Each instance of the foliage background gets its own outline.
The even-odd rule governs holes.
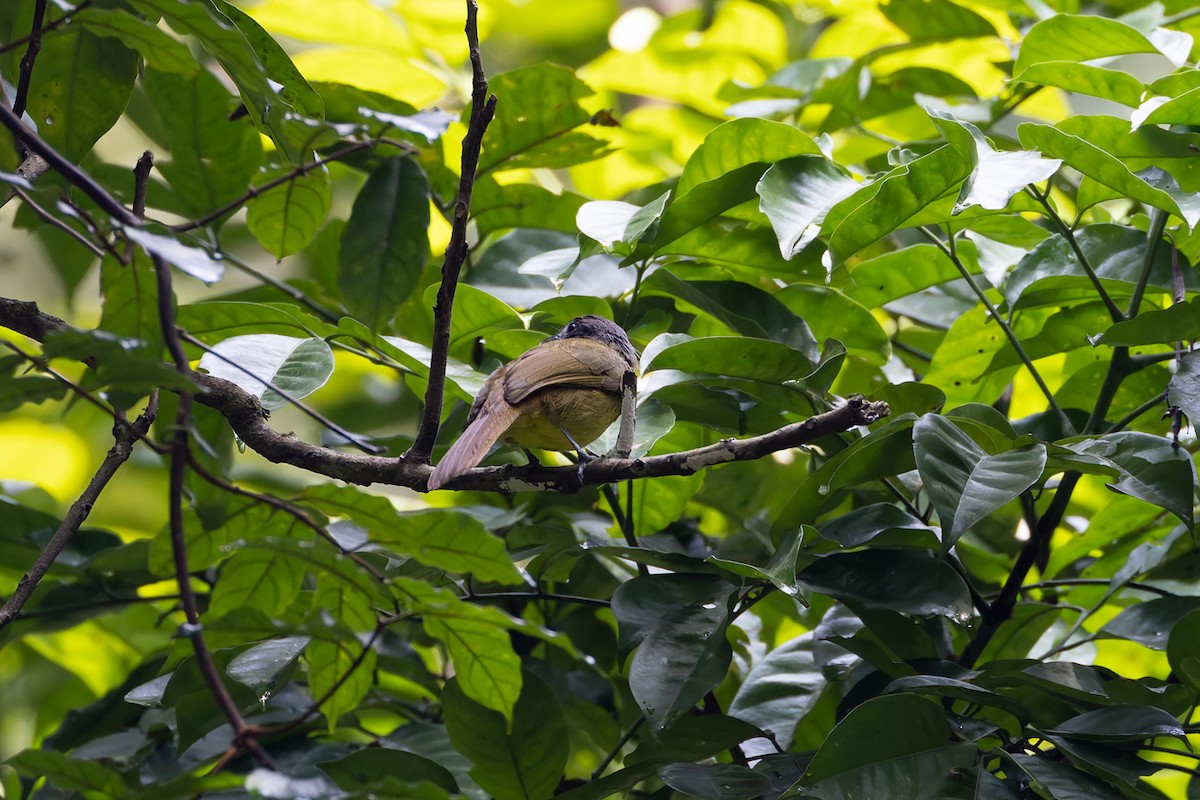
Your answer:
[[[456,305],[444,446],[463,423],[463,403],[482,374],[585,310],[616,315],[659,371],[643,382],[642,443],[656,455],[765,431],[808,417],[855,393],[890,403],[890,419],[764,459],[634,483],[630,524],[640,549],[616,549],[622,530],[595,486],[574,494],[422,493],[377,485],[361,491],[239,449],[220,415],[197,406],[194,423],[202,464],[248,489],[295,503],[389,584],[316,541],[319,567],[301,566],[310,536],[292,518],[188,476],[186,509],[194,583],[219,667],[250,652],[245,680],[225,679],[243,713],[265,727],[296,719],[344,674],[352,676],[311,718],[262,740],[283,780],[260,768],[248,788],[276,797],[342,791],[400,796],[594,796],[633,790],[718,798],[776,796],[799,780],[812,797],[924,796],[1183,797],[1196,760],[1186,752],[1198,688],[1192,459],[1170,444],[1166,402],[1195,409],[1197,366],[1175,347],[1196,337],[1196,219],[1196,16],[1186,4],[899,1],[795,4],[733,0],[653,11],[601,0],[481,2],[482,59],[499,101],[475,188],[472,254]],[[178,225],[230,202],[247,208],[177,235],[193,251],[175,274],[181,326],[208,345],[248,333],[312,334],[335,345],[291,366],[312,407],[397,456],[412,442],[425,384],[412,352],[372,337],[373,332],[428,346],[471,86],[460,3],[272,0],[244,9],[291,56],[246,36],[222,52],[220,30],[184,27],[164,2],[95,3],[48,36],[34,66],[29,113],[44,137],[125,203],[132,201],[131,167],[144,148],[155,151],[148,218]],[[166,458],[137,446],[18,621],[0,632],[0,786],[15,797],[49,774],[43,796],[189,796],[200,789],[238,791],[256,764],[242,752],[216,777],[202,778],[232,739],[195,669],[171,575]],[[127,234],[51,171],[0,211],[3,290],[85,329],[150,341],[95,375],[76,361],[103,337],[45,344],[53,367],[107,402],[137,411],[151,386],[168,381],[153,305],[126,284],[131,273],[33,216],[31,199],[92,242]],[[11,357],[2,362],[0,592],[8,594],[112,444],[112,417]],[[252,200],[243,191],[381,131],[403,145],[375,142]],[[310,442],[344,443],[286,403],[269,422]],[[0,7],[0,43],[27,35],[37,3],[23,0]],[[959,269],[978,280],[1024,353],[986,315]],[[25,49],[9,46],[0,57],[10,107]],[[284,282],[333,315],[331,322],[258,276]],[[273,106],[263,70],[287,89],[280,95],[306,123]],[[169,442],[174,401],[165,394],[154,437]],[[6,138],[0,168],[11,175],[22,153]],[[775,732],[782,755],[732,717]],[[214,261],[198,252],[220,253],[225,277],[206,286]],[[456,531],[459,552],[430,555]],[[41,345],[4,330],[25,354]],[[89,232],[70,203],[100,220]]]

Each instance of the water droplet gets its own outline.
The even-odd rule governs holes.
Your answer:
[[[55,119],[53,115],[48,115],[45,120],[46,125],[50,126],[55,124]]]
[[[821,484],[817,490],[819,495],[823,496],[827,495],[830,491],[830,486],[827,484]]]

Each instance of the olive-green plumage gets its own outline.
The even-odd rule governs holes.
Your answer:
[[[477,465],[497,440],[528,449],[573,450],[576,444],[585,446],[594,440],[620,415],[622,384],[625,372],[637,373],[638,356],[623,329],[607,319],[589,315],[574,319],[556,335],[540,343],[515,360],[498,368],[489,376],[471,408],[466,431],[450,448],[428,480],[428,490],[438,489]]]

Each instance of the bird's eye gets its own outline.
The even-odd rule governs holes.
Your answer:
[[[576,330],[578,326],[577,322],[571,321],[567,327],[567,331],[572,332]]]

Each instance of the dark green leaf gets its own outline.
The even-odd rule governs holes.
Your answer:
[[[786,748],[801,720],[812,710],[825,688],[826,682],[820,668],[814,661],[812,651],[813,640],[811,632],[795,638],[773,650],[753,666],[742,682],[728,709],[729,714],[773,733],[778,743]],[[771,752],[770,744],[756,741],[747,744],[755,746],[755,753]]]
[[[1169,632],[1166,650],[1168,659],[1174,675],[1193,690],[1200,689],[1200,624],[1200,611],[1190,611],[1176,621]]]
[[[1125,22],[1100,16],[1060,14],[1039,21],[1027,32],[1022,40],[1014,70],[1017,75],[1030,66],[1044,62],[1065,61],[1085,62],[1109,56],[1137,53],[1156,53],[1160,51],[1143,33]],[[1179,54],[1172,50],[1162,50],[1170,58]],[[1185,46],[1183,57],[1188,52]]]
[[[817,560],[797,575],[798,583],[809,590],[828,594],[844,602],[922,616],[940,615],[961,621],[969,618],[972,612],[970,595],[962,579],[950,565],[926,552],[909,549],[877,549],[854,552],[832,554]]]
[[[198,70],[199,65],[184,43],[173,38],[151,21],[123,10],[93,7],[78,18],[79,24],[91,33],[116,39],[127,46],[136,49],[148,66],[156,70],[192,75]]]
[[[1070,166],[1101,183],[1144,204],[1170,212],[1184,219],[1190,228],[1200,221],[1200,196],[1182,191],[1172,178],[1160,169],[1136,174],[1118,159],[1085,139],[1064,132],[1052,126],[1035,123],[1023,123],[1018,130],[1022,145],[1030,149],[1036,149],[1060,159]]]
[[[642,294],[656,294],[671,297],[710,315],[728,327],[746,336],[779,342],[805,354],[812,362],[818,359],[817,343],[805,320],[787,307],[777,296],[741,281],[685,281],[668,269],[659,268],[642,282]]]
[[[1194,529],[1193,506],[1193,487],[1196,481],[1195,468],[1188,453],[1176,449],[1168,439],[1145,433],[1128,431],[1107,434],[1091,439],[1085,439],[1068,445],[1075,452],[1104,459],[1120,470],[1121,479],[1107,486],[1115,491],[1136,497],[1165,509],[1176,515],[1190,529]]]
[[[384,327],[415,288],[430,256],[428,235],[429,217],[429,185],[423,171],[413,159],[393,157],[382,162],[370,175],[355,200],[354,207],[340,238],[338,284],[351,311],[372,329]]]
[[[703,575],[666,574],[637,577],[622,584],[613,596],[613,612],[618,621],[623,650],[638,645],[629,668],[630,689],[657,736],[665,732],[671,723],[684,714],[725,677],[731,657],[731,649],[725,636],[733,587],[719,577]]]
[[[230,662],[226,670],[229,677],[259,692],[274,686],[280,674],[296,661],[311,640],[308,636],[291,636],[267,641],[253,646],[234,657]]]
[[[1006,755],[1023,771],[1047,791],[1053,800],[1119,800],[1123,796],[1107,785],[1084,773],[1074,769],[1070,766],[1044,757],[1019,754]]]
[[[877,544],[909,544],[934,549],[940,546],[936,528],[925,523],[896,506],[880,503],[866,506],[819,525],[821,536],[838,543],[844,548],[858,547],[873,541]]]
[[[888,695],[871,699],[853,709],[831,732],[813,759],[801,784],[809,794],[831,800],[874,797],[873,787],[888,787],[889,797],[895,800],[912,800],[941,796],[949,788],[951,769],[969,766],[975,759],[976,747],[969,744],[948,745],[949,727],[943,710],[937,703],[911,695]]]
[[[643,357],[643,369],[674,369],[686,372],[710,373],[770,382],[779,382],[803,378],[810,373],[815,364],[802,353],[788,346],[774,341],[744,337],[710,337],[695,339],[681,335],[667,334],[651,343]]]
[[[762,773],[741,765],[731,764],[707,764],[673,763],[658,769],[659,777],[670,787],[686,795],[704,800],[751,800],[762,795],[771,785],[770,778]]]
[[[1200,609],[1200,598],[1190,597],[1164,597],[1137,603],[1128,607],[1103,627],[1100,632],[1103,636],[1132,640],[1155,650],[1167,650],[1168,638],[1176,623],[1191,612]]]
[[[1046,448],[1039,444],[990,455],[946,417],[929,413],[917,421],[913,430],[913,443],[917,467],[939,517],[944,532],[943,545],[948,548],[967,530],[1001,507],[1017,497],[1039,479],[1046,462]]]
[[[1077,740],[1104,743],[1137,742],[1164,736],[1185,737],[1185,731],[1176,718],[1164,710],[1150,706],[1115,705],[1080,714],[1045,732]]]
[[[123,797],[127,792],[127,788],[119,773],[96,761],[77,760],[52,750],[25,750],[5,762],[14,767],[20,774],[29,779],[47,779],[52,785],[64,790],[79,792],[88,797]]]
[[[1117,346],[1132,346],[1180,341],[1200,338],[1200,297],[1176,304],[1162,310],[1146,310],[1138,314],[1135,318],[1113,324],[1095,339],[1095,343]]]
[[[1177,372],[1172,376],[1168,385],[1168,403],[1181,409],[1193,424],[1200,419],[1200,358],[1193,352],[1185,354],[1180,360]],[[1197,338],[1189,336],[1184,338]]]
[[[380,781],[391,779],[410,785],[428,781],[450,793],[458,793],[458,787],[454,778],[446,768],[425,757],[401,750],[384,747],[359,750],[335,761],[322,762],[318,765],[341,789],[350,790],[359,788],[370,789]]]
[[[475,764],[470,774],[477,783],[497,800],[543,800],[551,795],[558,784],[569,753],[569,734],[562,710],[550,689],[538,677],[527,673],[510,724],[499,714],[476,704],[463,693],[457,678],[448,682],[443,691],[442,699],[447,731],[456,749]]]
[[[333,730],[340,718],[356,708],[367,694],[374,681],[373,675],[377,658],[375,650],[369,649],[364,652],[364,644],[353,638],[340,638],[333,640],[319,639],[310,643],[305,652],[308,668],[309,689],[314,698],[327,698],[320,708],[327,721],[329,730]]]

